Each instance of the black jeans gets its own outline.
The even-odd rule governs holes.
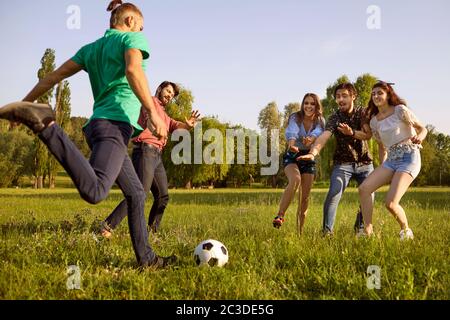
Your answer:
[[[167,175],[162,160],[162,155],[160,150],[153,146],[145,143],[139,143],[134,146],[132,154],[132,160],[134,167],[146,193],[150,190],[154,198],[154,201],[150,211],[148,224],[152,230],[156,232],[159,228],[164,212],[169,200]],[[116,228],[125,217],[127,210],[127,203],[124,199],[115,209],[106,220],[108,224],[112,229]]]
[[[148,241],[148,234],[145,224],[144,210],[146,195],[140,181],[137,176],[127,152],[127,145],[133,131],[132,126],[126,123],[102,119],[93,119],[84,130],[88,144],[92,151],[89,162],[81,153],[60,127],[56,124],[47,128],[39,134],[39,138],[44,142],[55,157],[72,179],[82,198],[92,204],[98,203],[107,197],[112,185],[116,182],[126,198],[129,227],[132,244],[138,263],[145,266],[154,262],[156,256]]]

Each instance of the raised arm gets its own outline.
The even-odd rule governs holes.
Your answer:
[[[131,88],[148,114],[151,126],[149,129],[154,132],[153,134],[163,140],[167,139],[168,130],[165,124],[161,118],[157,113],[151,94],[146,76],[142,66],[143,57],[141,51],[133,48],[128,50],[125,52],[126,70],[126,76]]]
[[[197,111],[199,110],[195,110],[191,112],[191,115],[189,119],[186,116],[185,118],[185,122],[178,122],[177,127],[177,129],[184,129],[189,130],[195,127],[196,123],[198,122],[200,118],[200,113]]]
[[[26,96],[22,101],[33,102],[38,99],[38,98],[49,90],[55,85],[61,81],[73,75],[82,70],[82,66],[79,65],[72,60],[68,60],[56,70],[50,73],[38,82],[38,83]]]

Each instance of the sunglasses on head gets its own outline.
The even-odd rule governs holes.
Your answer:
[[[379,80],[376,84],[381,84],[385,85],[394,86],[395,84],[396,83],[388,82],[387,82]]]

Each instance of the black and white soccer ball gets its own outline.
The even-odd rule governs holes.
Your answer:
[[[222,242],[211,239],[207,239],[209,240],[202,241],[195,249],[194,253],[194,257],[195,261],[198,266],[209,266],[214,267],[212,266],[222,267],[227,263],[229,258],[229,254],[228,250]]]

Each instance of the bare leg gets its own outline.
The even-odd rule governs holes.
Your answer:
[[[284,216],[301,182],[301,177],[300,172],[296,164],[288,164],[284,170],[289,182],[282,196],[279,209],[278,216]]]
[[[400,205],[399,203],[401,199],[414,179],[410,174],[403,172],[396,172],[393,177],[385,202],[386,207],[396,219],[400,226],[402,230],[407,229],[408,227],[408,223],[404,209]]]
[[[370,236],[373,232],[372,218],[373,210],[372,193],[382,186],[390,182],[394,174],[392,170],[379,166],[370,174],[358,188],[360,197],[360,202],[364,221],[365,227],[365,233]]]
[[[314,175],[305,173],[301,175],[301,188],[299,194],[299,205],[297,213],[297,225],[298,233],[301,235],[303,231],[309,203],[310,192],[314,181]]]

